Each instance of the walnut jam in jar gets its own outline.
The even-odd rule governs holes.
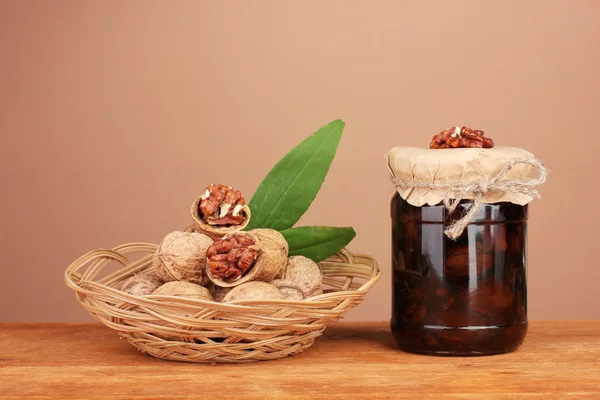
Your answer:
[[[473,204],[464,200],[451,215],[443,205],[415,207],[409,204],[397,192],[392,201],[392,255],[393,279],[392,328],[395,338],[401,348],[409,351],[452,355],[490,354],[511,351],[521,345],[527,330],[526,277],[526,241],[527,207],[506,202],[483,205],[474,219],[456,241],[443,234],[448,222],[457,218]]]
[[[388,166],[397,190],[391,202],[392,234],[392,332],[400,348],[406,351],[439,355],[481,355],[508,352],[517,348],[524,340],[527,330],[526,249],[528,202],[538,195],[534,188],[544,181],[546,173],[544,167],[529,153],[519,149],[503,148],[476,148],[436,149],[394,148],[388,155]],[[537,170],[541,178],[533,179],[528,176]]]

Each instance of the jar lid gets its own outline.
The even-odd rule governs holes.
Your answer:
[[[528,185],[541,183],[545,178],[545,170],[530,152],[519,148],[505,147],[496,147],[489,149],[477,148],[431,149],[408,147],[397,147],[391,149],[385,158],[394,183],[400,196],[413,206],[436,205],[449,198],[472,199],[477,198],[484,203],[510,202],[521,205],[529,203],[538,193],[530,189]],[[542,175],[540,182],[530,180],[535,171]]]

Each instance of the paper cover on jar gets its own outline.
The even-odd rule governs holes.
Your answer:
[[[485,183],[495,178],[509,162],[519,159],[534,159],[534,155],[524,149],[508,147],[495,147],[490,149],[474,148],[440,149],[430,149],[410,147],[397,147],[391,149],[385,158],[393,180],[427,184],[447,184],[455,182],[468,183]],[[448,188],[416,187],[404,188],[396,184],[399,195],[413,206],[436,205],[443,201],[448,191]],[[483,203],[511,202],[515,204],[524,205],[533,200],[533,196],[517,191],[509,191],[489,190],[482,194],[481,199]],[[536,168],[526,163],[518,163],[513,165],[500,182],[505,181],[521,181],[530,178],[535,172]],[[473,192],[462,193],[461,198],[472,199],[476,196]],[[454,199],[452,192],[449,197]]]

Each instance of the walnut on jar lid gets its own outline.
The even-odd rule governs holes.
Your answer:
[[[251,215],[249,207],[246,205],[245,200],[240,191],[235,189],[230,186],[219,184],[211,184],[206,189],[204,193],[193,202],[191,209],[191,213],[196,225],[197,231],[205,234],[214,240],[219,239],[227,234],[238,231],[242,231],[249,223]]]
[[[207,251],[206,273],[210,280],[216,285],[224,287],[233,287],[249,281],[270,281],[282,275],[287,262],[288,246],[282,235],[277,231],[269,229],[257,229],[246,232],[235,232],[215,241]]]
[[[492,139],[484,136],[484,132],[481,130],[474,130],[465,126],[461,127],[457,126],[452,128],[446,129],[433,137],[429,147],[432,149],[457,148],[494,148],[494,143]]]

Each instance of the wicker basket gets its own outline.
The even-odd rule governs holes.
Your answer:
[[[305,301],[279,300],[258,300],[223,303],[170,296],[134,296],[118,290],[123,281],[135,273],[152,268],[152,254],[156,248],[155,244],[134,243],[120,246],[111,250],[101,249],[92,251],[84,255],[69,266],[65,273],[65,282],[75,291],[79,302],[97,319],[109,327],[119,332],[120,336],[143,352],[162,359],[191,362],[220,363],[232,363],[269,360],[297,354],[311,346],[329,324],[340,319],[352,308],[360,304],[368,290],[377,282],[381,275],[377,262],[370,256],[353,254],[345,249],[321,263],[325,293]],[[114,260],[125,267],[99,278],[103,268]],[[131,255],[140,257],[134,261],[130,261]]]

